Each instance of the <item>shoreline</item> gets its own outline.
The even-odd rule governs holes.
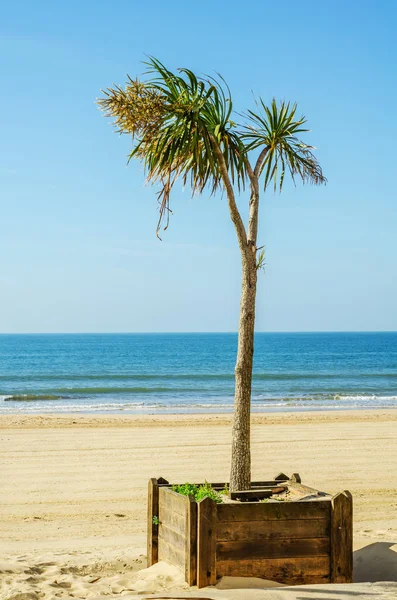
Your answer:
[[[15,413],[0,414],[0,429],[6,429],[63,428],[83,427],[92,428],[126,428],[163,427],[181,427],[192,426],[197,427],[220,426],[232,425],[233,413],[163,413],[159,414],[103,413],[25,413],[19,412]],[[251,412],[251,425],[308,425],[315,422],[320,423],[397,422],[397,408],[382,408],[365,409],[355,408],[340,410],[325,409],[302,411],[278,412]]]

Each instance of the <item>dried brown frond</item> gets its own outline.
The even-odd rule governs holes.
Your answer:
[[[155,135],[164,113],[165,102],[165,98],[159,91],[149,87],[137,79],[133,80],[128,76],[128,81],[124,89],[117,86],[103,90],[104,97],[99,99],[97,103],[105,115],[114,119],[114,123],[116,128],[119,133],[126,133],[136,137],[150,139]]]

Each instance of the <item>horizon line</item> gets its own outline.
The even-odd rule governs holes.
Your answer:
[[[237,335],[239,331],[142,331],[127,331],[123,332],[117,331],[112,332],[100,331],[90,332],[84,331],[64,332],[60,331],[56,332],[0,332],[0,336],[15,335]],[[361,333],[365,334],[372,333],[397,333],[397,330],[389,330],[380,330],[306,330],[284,331],[277,330],[259,331],[255,331],[255,334],[324,334]]]

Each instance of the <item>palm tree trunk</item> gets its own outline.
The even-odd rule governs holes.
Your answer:
[[[251,481],[250,425],[251,386],[254,348],[254,332],[257,274],[255,254],[248,246],[246,252],[242,254],[242,291],[241,295],[237,358],[235,370],[235,387],[234,416],[232,436],[232,451],[230,485],[230,491],[246,490],[250,489]]]
[[[256,260],[256,243],[258,224],[259,190],[258,179],[258,173],[253,172],[247,159],[246,164],[251,183],[250,211],[248,229],[248,237],[239,211],[236,203],[233,187],[228,172],[224,157],[214,137],[212,137],[213,148],[219,161],[219,166],[226,191],[231,219],[235,227],[242,259],[242,290],[241,294],[237,360],[235,370],[235,397],[232,439],[232,446],[230,490],[235,491],[249,489],[251,482],[250,421],[251,388],[254,345],[254,331],[257,275]]]

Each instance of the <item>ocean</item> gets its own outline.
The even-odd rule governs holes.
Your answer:
[[[0,413],[36,413],[97,412],[152,413],[229,412],[233,409],[234,373],[237,339],[237,334],[196,334],[96,334],[0,335]],[[397,407],[397,333],[256,333],[252,403],[253,411],[282,411]]]

